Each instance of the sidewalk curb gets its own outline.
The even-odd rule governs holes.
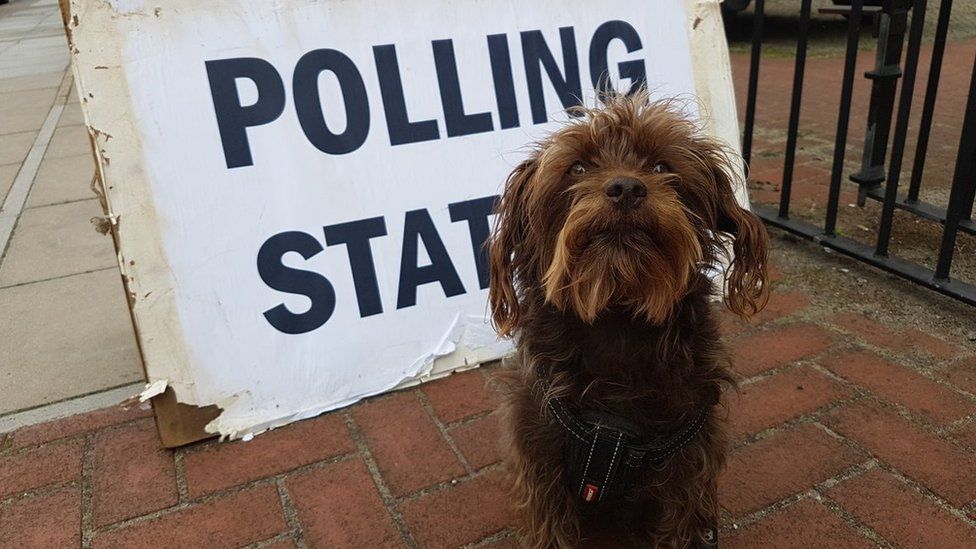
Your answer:
[[[138,382],[66,400],[0,416],[0,435],[27,426],[47,422],[53,420],[94,411],[116,405],[137,394],[145,388],[145,383]]]

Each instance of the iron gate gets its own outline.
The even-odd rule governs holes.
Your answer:
[[[886,0],[881,7],[864,6],[864,0],[851,0],[850,5],[821,11],[845,15],[849,20],[839,108],[824,223],[822,227],[790,217],[790,204],[813,0],[801,0],[797,41],[779,205],[777,209],[754,205],[754,211],[768,223],[970,304],[976,305],[976,286],[950,277],[957,233],[976,234],[976,224],[972,219],[976,174],[976,58],[971,76],[947,208],[920,201],[919,196],[952,8],[952,0],[941,0],[913,165],[907,193],[898,196],[928,0]],[[847,176],[858,185],[858,205],[863,206],[868,199],[882,202],[875,245],[866,245],[838,233],[837,224],[861,22],[868,15],[873,16],[878,45],[875,67],[863,75],[871,81],[871,93],[867,116],[867,129],[860,170]],[[888,253],[895,210],[903,210],[923,219],[944,225],[934,270]],[[742,156],[748,164],[751,159],[765,15],[764,0],[755,0]],[[901,84],[890,148],[888,142],[898,80]],[[908,37],[903,70],[900,65],[906,30]]]

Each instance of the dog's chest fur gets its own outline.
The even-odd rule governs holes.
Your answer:
[[[703,276],[678,306],[671,320],[663,325],[651,325],[633,318],[624,311],[609,311],[592,325],[547,306],[533,313],[519,339],[523,360],[533,356],[542,375],[570,402],[582,408],[601,410],[618,415],[638,425],[646,436],[666,436],[671,426],[676,426],[701,410],[717,403],[723,385],[731,381],[712,306],[708,301],[709,282]]]

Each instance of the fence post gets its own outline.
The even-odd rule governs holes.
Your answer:
[[[948,280],[959,222],[972,207],[973,193],[976,189],[976,59],[973,68],[956,163],[946,216],[939,256],[934,276],[934,280]]]
[[[872,81],[865,140],[860,171],[850,175],[850,179],[859,185],[857,202],[859,206],[864,206],[869,189],[878,187],[885,178],[885,158],[895,101],[898,78],[902,75],[900,63],[907,26],[907,14],[912,0],[886,0],[876,22],[878,29],[878,43],[875,68],[865,73],[865,77]]]

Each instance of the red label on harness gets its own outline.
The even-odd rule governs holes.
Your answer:
[[[584,488],[583,494],[583,498],[585,502],[590,502],[594,501],[597,497],[599,493],[599,488],[592,484],[586,484]]]

